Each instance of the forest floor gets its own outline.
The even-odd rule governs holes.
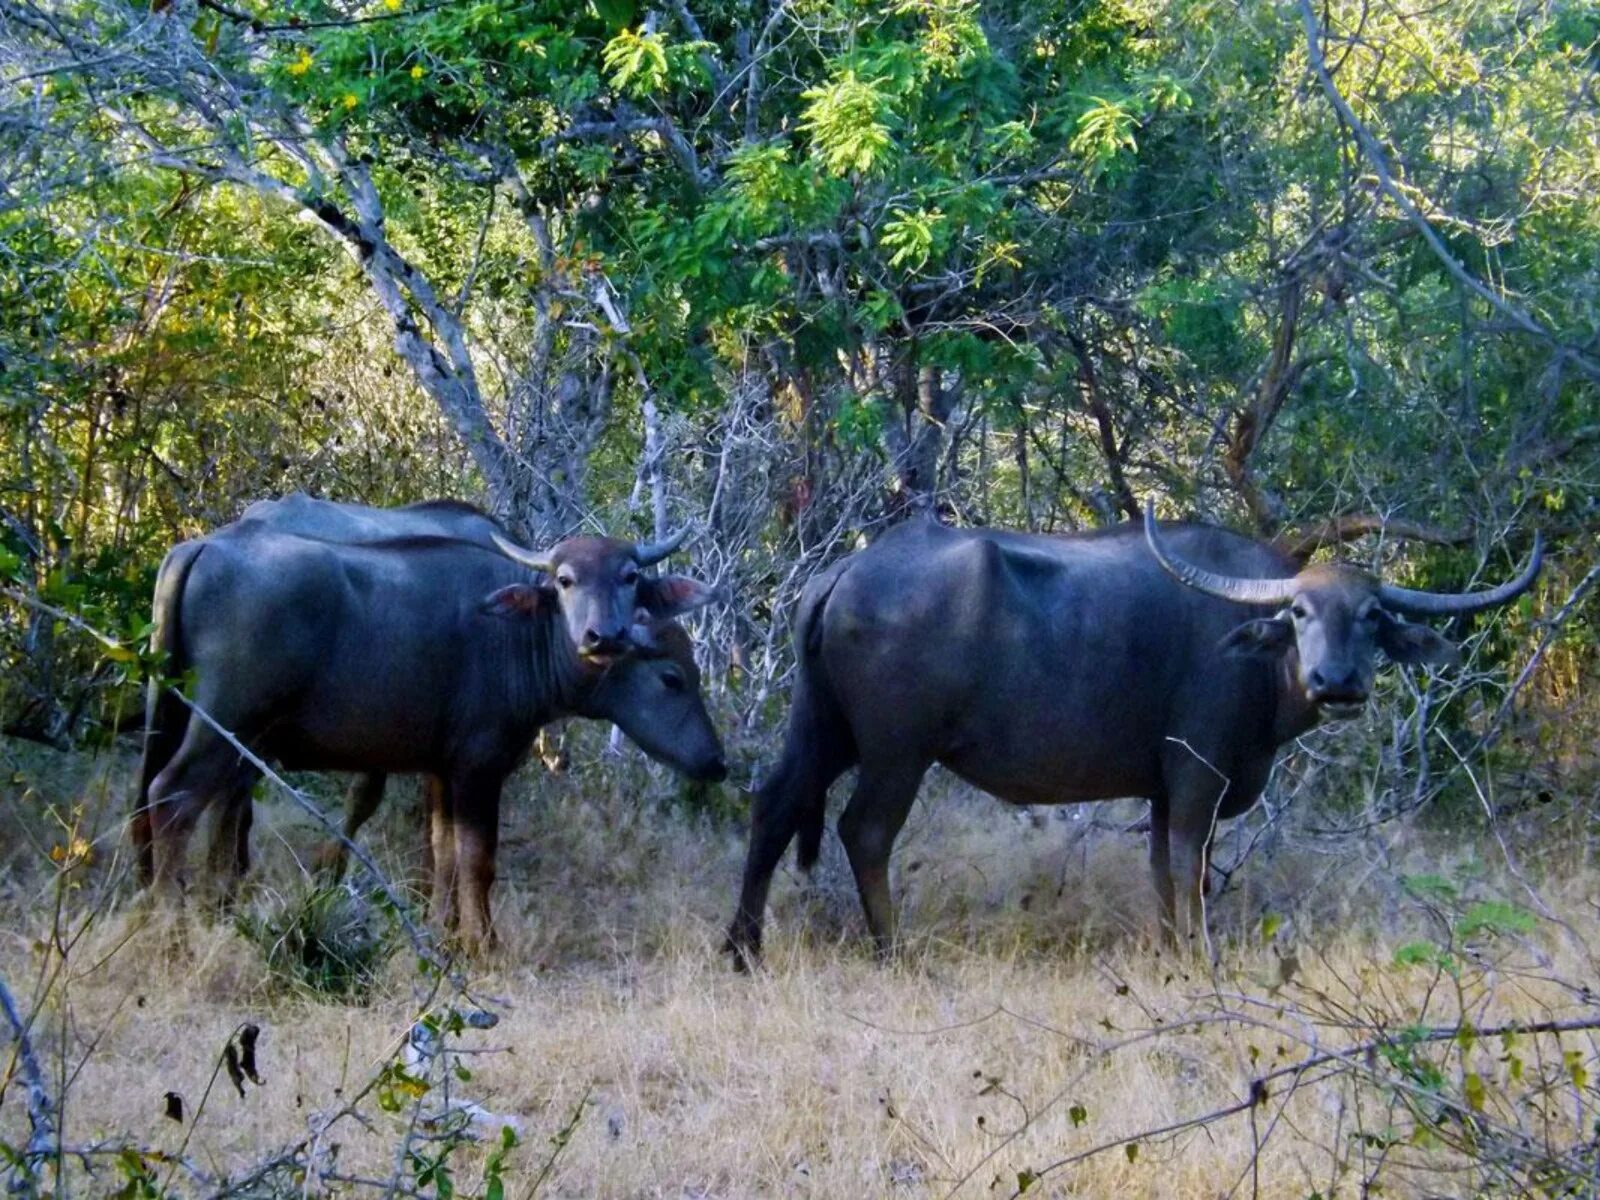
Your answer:
[[[659,775],[615,766],[605,796],[573,774],[519,776],[506,805],[496,903],[501,945],[489,961],[466,965],[466,996],[499,1015],[497,1026],[449,1037],[465,1076],[449,1080],[452,1098],[480,1105],[483,1144],[420,1124],[447,1089],[425,1063],[369,1092],[424,1007],[470,1003],[452,986],[428,982],[399,936],[363,995],[329,995],[281,933],[310,888],[302,871],[321,835],[282,799],[258,805],[255,872],[235,919],[154,913],[131,889],[120,825],[135,764],[128,753],[65,756],[0,741],[0,971],[25,1011],[71,1147],[138,1146],[137,1156],[81,1158],[98,1173],[79,1193],[108,1194],[141,1172],[156,1194],[214,1195],[309,1136],[322,1179],[402,1180],[391,1195],[445,1195],[426,1162],[444,1151],[456,1193],[585,1197],[904,1196],[1358,1197],[1375,1180],[1387,1195],[1462,1195],[1493,1182],[1450,1135],[1484,1114],[1561,1152],[1595,1136],[1594,1034],[1567,1035],[1538,1052],[1468,1035],[1405,1062],[1358,1052],[1301,1075],[1268,1073],[1382,1031],[1594,1018],[1597,879],[1585,836],[1392,827],[1341,845],[1286,839],[1251,857],[1213,904],[1217,966],[1158,948],[1138,805],[1016,812],[939,780],[916,811],[895,855],[906,950],[891,967],[873,962],[832,835],[818,882],[804,888],[786,864],[775,887],[766,971],[736,976],[719,949],[743,862],[742,822],[685,814]],[[415,786],[402,782],[364,841],[399,874],[417,838]],[[260,1083],[237,1093],[218,1064],[236,1029],[257,1024]],[[1538,1114],[1523,1094],[1521,1056],[1577,1083]],[[26,1139],[25,1090],[13,1080],[0,1101],[0,1142]],[[519,1130],[498,1191],[484,1171],[501,1122]],[[300,1194],[292,1172],[238,1194]],[[1434,1110],[1418,1103],[1412,1076],[1433,1086]],[[167,1092],[183,1097],[183,1122],[164,1116]],[[382,912],[363,908],[357,926],[382,927]]]

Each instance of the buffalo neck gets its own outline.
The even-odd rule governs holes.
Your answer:
[[[1276,659],[1273,693],[1274,698],[1273,737],[1275,744],[1281,745],[1305,733],[1317,724],[1319,717],[1318,709],[1306,696],[1299,678],[1298,650],[1292,647]]]
[[[557,612],[541,611],[528,620],[501,621],[504,640],[502,662],[507,675],[512,711],[530,714],[539,723],[575,713],[589,687],[588,674],[572,646],[564,623]]]

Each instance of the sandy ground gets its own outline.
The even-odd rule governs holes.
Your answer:
[[[1252,858],[1214,905],[1218,965],[1167,954],[1155,944],[1142,836],[1118,831],[1141,815],[1135,804],[1020,814],[936,780],[896,852],[907,951],[889,968],[867,955],[858,909],[832,841],[818,881],[806,886],[786,867],[776,886],[766,971],[738,977],[718,951],[743,853],[741,824],[672,808],[673,784],[641,770],[609,768],[607,794],[597,799],[593,771],[522,779],[505,812],[496,955],[464,966],[465,991],[426,980],[402,937],[364,997],[327,997],[273,959],[273,935],[240,932],[303,898],[315,829],[280,800],[259,806],[256,871],[238,920],[151,912],[128,888],[118,822],[130,767],[125,757],[67,758],[6,746],[0,969],[26,1010],[72,1146],[136,1145],[154,1181],[181,1195],[213,1195],[294,1144],[310,1141],[324,1188],[334,1179],[402,1180],[394,1194],[441,1194],[422,1164],[444,1150],[455,1190],[483,1195],[485,1159],[503,1122],[521,1135],[504,1159],[504,1194],[586,1197],[899,1196],[1357,1196],[1375,1179],[1387,1195],[1472,1195],[1498,1176],[1467,1171],[1449,1133],[1418,1136],[1411,1087],[1282,1075],[1239,1108],[1268,1072],[1385,1029],[1592,1018],[1598,922],[1585,838],[1548,839],[1508,860],[1488,835],[1396,829],[1360,845],[1282,844]],[[1567,1153],[1595,1136],[1594,1035],[1457,1040],[1430,1054],[1444,1098],[1475,1092],[1485,1116]],[[490,1008],[499,1024],[447,1037],[464,1079],[423,1063],[411,1071],[430,1087],[362,1091],[392,1063],[419,1012]],[[414,842],[415,794],[402,783],[366,841],[397,876]],[[260,1026],[259,1076],[241,1098],[217,1064],[245,1022]],[[482,1141],[438,1135],[422,1124],[448,1094],[480,1106]],[[13,1082],[0,1106],[0,1139],[25,1138],[24,1090]],[[102,1155],[92,1184],[74,1167],[79,1191],[114,1192],[126,1177]],[[318,1181],[287,1173],[239,1195],[317,1191]],[[1464,935],[1463,914],[1489,901],[1492,928]],[[183,1096],[184,1123],[163,1116],[166,1092]],[[1449,945],[1453,965],[1440,971],[1423,947]],[[1238,1111],[1170,1133],[1151,1132],[1237,1106]]]

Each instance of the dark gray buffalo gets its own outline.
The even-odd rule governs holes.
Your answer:
[[[798,863],[809,870],[819,852],[827,787],[851,765],[860,776],[838,825],[877,948],[887,953],[896,934],[888,873],[889,854],[927,768],[936,762],[996,797],[1018,804],[1051,804],[1143,795],[1151,800],[1151,863],[1165,928],[1175,937],[1204,937],[1203,881],[1214,822],[1245,812],[1259,796],[1279,746],[1313,726],[1323,711],[1361,704],[1369,693],[1378,654],[1400,663],[1449,661],[1455,648],[1433,631],[1400,618],[1468,613],[1505,603],[1531,585],[1541,565],[1538,540],[1527,568],[1510,583],[1477,594],[1439,595],[1390,586],[1352,565],[1316,565],[1303,569],[1271,547],[1219,528],[1187,523],[1159,529],[1148,509],[1145,524],[1061,538],[910,522],[815,577],[803,592],[796,627],[797,676],[782,759],[755,799],[746,870],[728,945],[741,967],[757,959],[771,875],[789,842],[799,834]]]
[[[659,542],[637,544],[609,537],[585,536],[565,539],[547,551],[531,551],[511,542],[502,525],[470,504],[449,500],[428,501],[397,508],[384,508],[320,499],[297,493],[279,499],[258,501],[247,508],[232,528],[263,526],[282,532],[355,545],[408,536],[435,536],[460,539],[500,551],[549,577],[574,646],[586,657],[604,658],[628,651],[630,631],[641,608],[657,619],[681,611],[685,603],[708,594],[702,583],[676,576],[656,577],[643,574],[679,548],[687,536],[687,528]]]
[[[697,779],[725,777],[721,746],[703,705],[687,636],[671,621],[652,621],[630,653],[604,660],[582,658],[571,644],[553,584],[500,553],[456,539],[417,537],[365,545],[337,544],[256,527],[238,527],[175,547],[158,574],[154,637],[173,674],[192,674],[194,702],[257,754],[291,769],[417,773],[436,776],[446,784],[433,817],[434,901],[448,921],[457,910],[466,944],[486,943],[501,788],[543,724],[570,714],[613,721],[650,755]],[[150,763],[133,825],[136,844],[146,843],[156,886],[175,887],[192,827],[209,804],[244,805],[257,773],[207,721],[193,714],[170,761]],[[173,727],[183,702],[158,691],[155,727]]]
[[[681,615],[706,602],[712,593],[706,585],[687,577],[643,574],[682,546],[688,528],[660,541],[638,544],[607,537],[577,537],[564,540],[545,552],[525,550],[511,542],[503,525],[471,504],[453,500],[431,500],[392,509],[294,494],[252,503],[228,530],[262,528],[346,544],[365,544],[405,537],[433,536],[459,539],[505,553],[551,577],[556,601],[573,644],[583,658],[600,661],[628,651],[634,636],[651,622]],[[346,807],[342,841],[330,841],[317,856],[323,867],[337,876],[344,870],[345,846],[379,807],[387,784],[384,773],[368,773],[353,786]],[[218,860],[225,842],[232,840],[239,873],[247,868],[250,809],[244,806],[232,826],[219,825],[211,858]],[[442,782],[429,776],[423,781],[429,811],[436,807]],[[432,874],[430,843],[425,843],[425,870]]]

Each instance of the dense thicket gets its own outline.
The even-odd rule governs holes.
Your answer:
[[[696,565],[733,595],[704,632],[717,692],[760,727],[781,691],[790,600],[813,567],[909,512],[1054,531],[1123,518],[1147,495],[1301,547],[1336,542],[1421,584],[1451,588],[1507,569],[1538,525],[1556,544],[1543,589],[1508,620],[1501,650],[1528,654],[1592,563],[1600,463],[1600,16],[1580,3],[1218,4],[1211,0],[676,0],[651,9],[628,1],[414,0],[0,0],[0,571],[27,592],[133,642],[145,617],[149,578],[166,544],[229,519],[254,497],[299,488],[382,503],[446,494],[482,500],[538,540],[594,524],[638,534],[696,521]],[[119,668],[36,610],[7,609],[0,716],[11,729],[60,740],[108,718]],[[1544,656],[1543,693],[1562,701],[1593,646],[1581,595]]]

